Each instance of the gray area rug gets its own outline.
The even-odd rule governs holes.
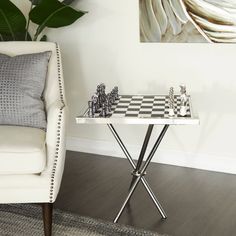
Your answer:
[[[54,214],[53,235],[58,236],[103,236],[101,235],[111,236],[160,236],[160,234],[144,230],[136,229],[135,228],[94,219],[87,217],[85,217],[55,209]],[[36,205],[22,204],[11,204],[13,205],[2,204],[0,207],[0,236],[43,236],[43,227],[41,207]]]

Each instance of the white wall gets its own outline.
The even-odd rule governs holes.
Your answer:
[[[74,6],[90,12],[71,26],[63,29],[52,30],[48,33],[50,40],[58,42],[61,46],[63,57],[64,71],[68,104],[70,109],[68,132],[68,149],[122,156],[112,136],[106,126],[100,125],[75,125],[75,117],[85,109],[86,103],[98,83],[103,82],[110,88],[118,84],[121,94],[151,93],[167,93],[170,86],[176,87],[180,84],[185,83],[193,99],[193,106],[200,116],[201,126],[183,126],[170,128],[154,160],[166,163],[219,171],[236,173],[236,153],[234,136],[236,132],[236,108],[235,104],[236,84],[235,60],[236,50],[236,45],[212,44],[143,44],[139,42],[139,17],[138,0],[81,0]],[[133,154],[137,155],[146,127],[140,126],[117,126],[118,130]],[[154,133],[160,129],[158,126]]]

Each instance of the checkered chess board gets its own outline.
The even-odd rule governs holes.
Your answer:
[[[121,95],[112,105],[112,109],[110,113],[109,113],[107,117],[112,118],[121,118],[125,117],[140,118],[169,118],[169,114],[168,110],[169,110],[168,96],[141,95]],[[180,96],[176,95],[175,98],[175,117],[182,117],[179,115],[180,107]],[[191,117],[190,105],[188,100],[187,105],[187,113],[185,117]],[[94,118],[100,118],[100,109],[95,114]],[[83,114],[86,118],[87,113]]]
[[[137,95],[131,96],[133,95],[127,95],[125,96],[120,96],[119,100],[118,100],[113,104],[112,109],[111,116],[114,117],[126,117],[149,118],[154,117],[165,118],[169,118],[169,107],[168,96],[153,96],[149,95],[143,96]],[[175,117],[182,117],[179,115],[180,107],[180,96],[176,95],[178,96],[175,96]],[[185,117],[191,117],[189,102],[187,104],[187,113]]]
[[[112,104],[112,108],[110,113],[105,117],[100,117],[100,110],[95,113],[94,117],[89,117],[87,111],[83,115],[76,117],[76,123],[95,123],[106,124],[110,123],[131,124],[178,124],[182,125],[189,124],[199,124],[199,119],[193,115],[191,104],[191,99],[188,95],[187,109],[187,113],[185,117],[179,115],[180,109],[180,95],[174,95],[175,107],[174,111],[176,116],[170,117],[169,114],[169,95],[120,95],[118,99]]]

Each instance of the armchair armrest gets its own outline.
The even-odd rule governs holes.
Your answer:
[[[47,123],[46,142],[47,164],[46,168],[41,174],[41,176],[46,176],[50,182],[49,202],[54,202],[56,198],[59,191],[60,186],[64,168],[65,156],[65,131],[66,121],[65,123],[66,115],[66,108],[65,104],[61,101],[57,100],[48,107],[47,112]]]

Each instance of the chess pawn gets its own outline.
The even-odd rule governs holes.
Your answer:
[[[172,117],[175,115],[174,110],[173,108],[169,108],[169,116]]]
[[[88,101],[88,117],[94,117],[94,113],[93,106],[93,104],[94,106],[93,101]]]
[[[98,96],[99,95],[95,94],[92,96],[93,108],[94,113],[97,112],[98,108]]]

